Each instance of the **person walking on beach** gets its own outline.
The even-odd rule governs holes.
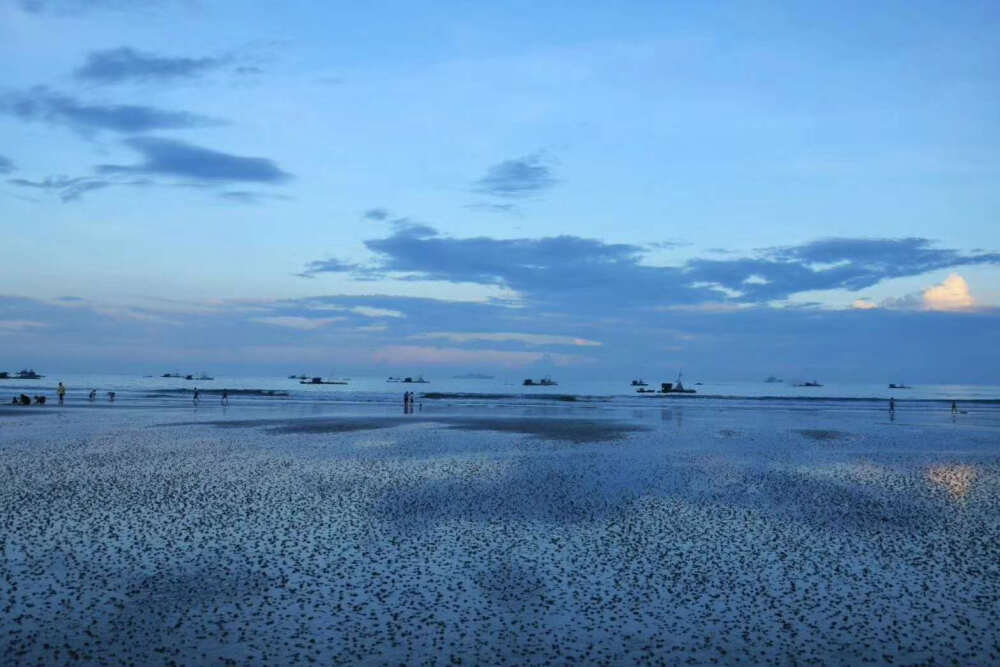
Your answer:
[[[58,400],[60,405],[63,405],[66,391],[66,388],[62,382],[59,382],[57,389]]]
[[[229,406],[228,390],[224,389],[222,393],[221,402],[223,406]]]

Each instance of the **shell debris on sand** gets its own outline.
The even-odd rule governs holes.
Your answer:
[[[634,428],[611,421],[477,418],[280,420],[250,419],[221,428],[207,423],[163,425],[162,414],[139,410],[98,415],[67,410],[58,420],[27,418],[4,422],[0,451],[0,664],[121,663],[475,663],[858,663],[862,662],[996,664],[1000,659],[1000,455],[991,434],[971,428],[947,435],[956,453],[942,452],[941,434],[926,426],[920,439],[885,425],[782,414],[701,415],[688,407],[684,418]]]

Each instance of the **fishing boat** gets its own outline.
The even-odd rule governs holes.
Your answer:
[[[631,386],[636,387],[643,387],[648,386],[646,382],[644,380],[640,379],[633,379],[631,382]]]
[[[40,379],[44,377],[32,369],[24,369],[12,375],[5,372],[0,373],[0,379],[27,379],[31,380],[36,379]]]
[[[695,394],[697,390],[685,388],[682,382],[682,373],[678,372],[678,377],[675,383],[665,382],[661,383],[661,390],[657,393],[664,394]]]
[[[307,385],[347,385],[349,381],[343,380],[324,380],[320,377],[313,377],[309,379],[300,380],[300,384]]]
[[[537,381],[530,378],[524,380],[523,386],[555,386],[559,383],[553,380],[552,380],[550,376],[546,376]]]

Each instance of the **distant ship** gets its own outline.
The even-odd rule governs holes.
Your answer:
[[[553,380],[552,380],[550,376],[546,376],[537,381],[530,378],[523,380],[523,386],[555,386],[559,383]]]
[[[887,388],[894,389],[909,389],[913,387],[909,386],[908,386],[904,384],[898,384],[890,383]]]
[[[631,386],[638,387],[643,387],[647,386],[647,384],[644,380],[640,379],[633,379],[631,382]]]
[[[683,386],[682,379],[682,373],[679,373],[675,383],[671,383],[667,382],[661,383],[661,390],[657,393],[666,394],[693,394],[697,391],[693,389],[687,389]]]
[[[430,382],[426,380],[421,376],[417,376],[416,378],[408,377],[403,378],[400,382],[407,383],[426,383]]]
[[[309,379],[309,377],[303,374],[299,375],[292,374],[294,375],[288,375],[288,379],[293,379],[304,380]]]
[[[823,385],[815,381],[807,381],[807,382],[795,384],[794,387],[822,387]]]
[[[24,369],[12,375],[5,371],[0,373],[0,379],[40,379],[45,376],[39,374],[32,369]]]
[[[204,373],[202,373],[196,376],[192,374],[185,375],[184,378],[186,380],[191,380],[210,381],[214,380],[214,378]]]
[[[176,372],[175,373],[171,373],[167,372],[169,373],[165,373],[160,377],[167,378],[181,378],[186,377]]]
[[[310,379],[306,379],[300,380],[300,384],[309,385],[345,385],[349,382],[345,380],[324,380],[320,377],[313,377]]]
[[[772,375],[771,375],[763,382],[768,383],[780,383],[784,381],[780,379]]]

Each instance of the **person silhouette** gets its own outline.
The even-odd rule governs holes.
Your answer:
[[[67,389],[61,381],[58,384],[57,390],[58,400],[61,406],[64,402],[65,394]]]
[[[895,410],[895,404],[894,397],[890,397],[889,404],[889,412],[894,414]]]
[[[96,389],[92,389],[89,393],[88,398],[90,401],[94,401],[96,398],[96,393],[97,395]]]
[[[221,403],[224,407],[229,405],[228,390],[224,389],[222,393],[221,399]]]
[[[199,391],[197,387],[196,386],[193,390],[193,404],[196,405],[199,403]]]

